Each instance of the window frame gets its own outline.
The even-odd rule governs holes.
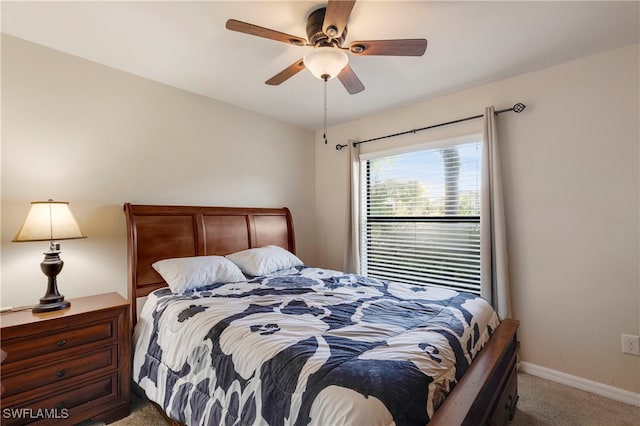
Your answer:
[[[361,177],[359,185],[360,189],[360,224],[361,234],[359,243],[360,247],[360,255],[361,273],[368,274],[368,253],[372,243],[368,237],[370,223],[391,223],[395,222],[410,223],[477,223],[479,230],[479,239],[478,250],[481,246],[482,234],[480,225],[481,214],[476,215],[416,216],[375,216],[368,214],[371,210],[370,191],[371,185],[370,160],[424,151],[435,150],[472,143],[479,143],[481,153],[484,145],[482,133],[475,133],[462,136],[384,150],[369,152],[360,154],[360,171],[365,175]],[[477,284],[472,288],[468,288],[461,285],[457,286],[453,285],[449,286],[441,283],[430,283],[421,285],[430,285],[479,294],[481,293],[481,282],[479,277]],[[481,161],[478,178],[482,178],[482,165]],[[480,184],[480,197],[482,194],[482,184]],[[481,266],[478,263],[478,278]]]

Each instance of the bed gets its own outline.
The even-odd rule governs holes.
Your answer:
[[[468,424],[506,424],[513,415],[518,398],[516,367],[518,321],[508,319],[499,320],[486,301],[473,295],[435,288],[409,286],[295,263],[262,275],[246,274],[240,279],[174,293],[152,265],[164,259],[206,258],[244,252],[249,249],[272,247],[295,257],[295,239],[292,216],[288,209],[135,205],[127,203],[124,208],[127,221],[129,292],[134,326],[138,318],[137,298],[147,297],[134,333],[133,380],[168,419],[177,424],[416,424],[445,425]]]

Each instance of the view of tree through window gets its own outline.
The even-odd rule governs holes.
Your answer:
[[[363,231],[362,252],[362,272],[369,276],[415,284],[431,284],[480,293],[480,200],[481,178],[481,141],[448,147],[362,161],[362,227]]]

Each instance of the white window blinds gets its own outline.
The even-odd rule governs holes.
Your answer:
[[[480,201],[481,179],[481,141],[366,160],[361,161],[362,191],[362,274],[389,280],[418,284],[437,285],[480,294]]]

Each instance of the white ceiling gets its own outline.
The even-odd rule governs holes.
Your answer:
[[[318,1],[175,1],[171,2],[131,1],[13,2],[2,0],[2,32],[179,88],[206,96],[309,129],[321,129],[323,121],[323,83],[304,70],[279,86],[267,86],[263,82],[302,57],[311,47],[299,47],[225,30],[225,20],[232,18],[306,38],[305,28],[307,14],[327,3]],[[356,3],[349,21],[347,43],[356,40],[408,38],[426,38],[429,44],[424,57],[396,57],[350,56],[350,64],[366,88],[361,94],[349,95],[337,79],[329,81],[329,126],[334,125],[488,82],[520,74],[640,41],[640,2],[548,1],[544,2],[372,1],[361,0]]]

